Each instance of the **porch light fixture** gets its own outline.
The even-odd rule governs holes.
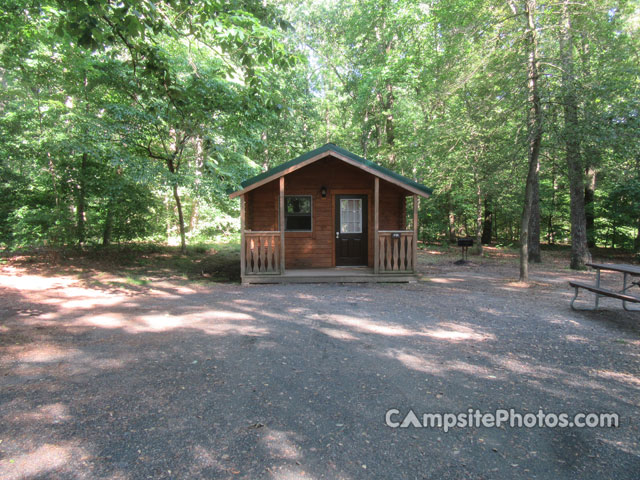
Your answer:
[[[322,198],[326,198],[327,194],[327,188],[324,186],[322,186],[321,189],[321,194]]]

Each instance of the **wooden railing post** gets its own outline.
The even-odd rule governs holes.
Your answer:
[[[241,249],[240,253],[241,275],[241,281],[243,281],[246,270],[246,244],[245,246],[246,239],[245,234],[246,222],[245,218],[246,218],[245,208],[246,210],[245,201],[245,195],[240,195],[240,205],[241,213],[240,217],[241,223]]]
[[[280,274],[284,276],[285,270],[285,196],[284,198],[285,179],[282,175],[279,180],[279,210],[280,250],[281,248],[280,257]]]
[[[280,230],[276,231],[245,231],[245,275],[266,274],[280,274]]]
[[[418,226],[418,198],[415,193],[413,196],[413,238],[412,259],[412,263],[411,267],[414,274],[417,270],[417,248]]]
[[[375,176],[374,183],[374,275],[379,273],[379,208],[379,178]]]

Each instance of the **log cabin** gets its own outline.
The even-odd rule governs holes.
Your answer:
[[[266,171],[241,183],[242,188],[232,193],[230,198],[241,197],[241,283],[390,282],[408,282],[416,280],[418,196],[429,198],[432,190],[416,182],[328,142],[323,146]],[[408,209],[412,220],[408,221]]]

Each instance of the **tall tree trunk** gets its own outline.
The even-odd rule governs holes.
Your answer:
[[[482,244],[486,245],[491,243],[492,238],[493,224],[493,215],[490,196],[486,196],[484,200],[484,223],[483,227],[481,240]]]
[[[263,153],[262,170],[267,171],[270,165],[270,160],[268,144],[268,136],[267,131],[263,131],[261,135],[261,139],[263,143],[264,147]],[[198,155],[201,155],[201,140],[199,145],[197,144],[198,151]]]
[[[452,244],[456,243],[457,239],[455,224],[455,220],[456,220],[450,191],[452,187],[450,183],[447,187],[447,193],[446,191],[447,199],[447,219],[448,233],[447,231],[448,239],[448,243]]]
[[[550,210],[547,228],[547,240],[549,244],[555,244],[555,235],[553,222],[556,208],[556,192],[558,187],[557,180],[555,159],[552,166],[552,187],[551,206],[551,210]]]
[[[520,236],[520,281],[527,282],[529,278],[528,254],[529,232],[529,225],[534,197],[535,180],[539,166],[539,154],[542,135],[542,118],[540,100],[538,89],[538,66],[537,33],[535,22],[536,0],[525,0],[525,10],[527,22],[527,29],[526,38],[528,49],[527,71],[528,81],[528,101],[529,105],[528,120],[528,171],[525,189],[525,199],[521,221]]]
[[[88,154],[86,152],[81,155],[80,172],[78,181],[77,196],[77,208],[76,212],[77,220],[76,224],[78,245],[83,245],[85,241],[85,220],[86,200],[85,183],[87,163]]]
[[[166,238],[167,242],[168,242],[171,236],[172,222],[172,210],[170,201],[170,197],[168,195],[164,197],[164,202],[166,209]]]
[[[394,149],[395,145],[395,138],[394,119],[392,109],[393,111],[394,102],[395,98],[393,92],[393,87],[391,84],[387,84],[387,99],[385,107],[385,127],[387,144],[391,150],[390,159],[392,162],[395,158],[395,154]]]
[[[172,188],[178,214],[179,228],[180,235],[181,241],[181,253],[186,254],[186,242],[185,227],[183,211],[181,201],[179,194],[178,187],[176,183],[174,183]]]
[[[326,143],[329,143],[331,134],[330,133],[330,117],[329,106],[327,102],[325,109],[325,119],[326,139]]]
[[[368,145],[370,138],[371,134],[371,130],[369,124],[369,110],[366,108],[362,128],[361,141],[361,145],[362,155],[365,159],[367,157],[368,149]]]
[[[529,222],[528,255],[529,262],[540,263],[541,261],[540,241],[541,225],[540,199],[539,186],[539,161],[535,173],[532,186],[532,204]]]
[[[483,252],[482,240],[483,234],[483,196],[481,186],[476,176],[476,238],[475,240],[476,246],[475,250],[477,255],[481,256]]]
[[[179,230],[181,241],[181,253],[186,255],[186,240],[184,216],[176,178],[173,178],[172,191],[175,202],[178,215]],[[167,165],[168,169],[173,176],[176,176],[180,165],[179,161],[175,158],[179,158],[178,151],[179,153],[178,146],[180,143],[176,135],[176,149],[175,153],[171,158],[167,159]]]
[[[449,211],[448,216],[448,235],[449,243],[453,244],[456,243],[456,237],[457,237],[455,225],[455,214],[451,211]]]
[[[111,242],[113,226],[113,206],[111,200],[107,206],[107,214],[103,230],[102,242],[103,246],[108,246]]]
[[[395,97],[393,91],[393,86],[390,82],[385,85],[386,91],[386,96],[379,92],[377,96],[384,118],[384,126],[386,142],[389,149],[389,159],[390,165],[394,163],[396,158],[395,149],[395,135],[393,109]]]
[[[562,79],[564,94],[564,134],[569,183],[570,187],[571,233],[572,242],[570,268],[575,269],[584,269],[591,258],[587,243],[587,233],[584,200],[584,171],[581,159],[579,131],[578,106],[574,75],[573,44],[573,37],[569,7],[570,0],[564,0],[562,12],[562,30],[560,40],[560,44],[562,71]]]
[[[640,212],[638,212],[638,223],[637,228],[635,245],[635,249],[637,253],[640,253]],[[640,155],[639,155],[637,156],[636,157],[636,170],[638,177],[639,181],[640,179]]]
[[[596,173],[594,168],[589,165],[586,169],[586,178],[584,194],[585,211],[587,238],[587,244],[589,248],[594,248],[596,244],[595,215],[595,203]]]

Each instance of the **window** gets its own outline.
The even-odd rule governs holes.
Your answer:
[[[348,234],[353,233],[362,233],[362,199],[340,199],[340,233]]]
[[[285,196],[285,231],[312,231],[312,196]]]

